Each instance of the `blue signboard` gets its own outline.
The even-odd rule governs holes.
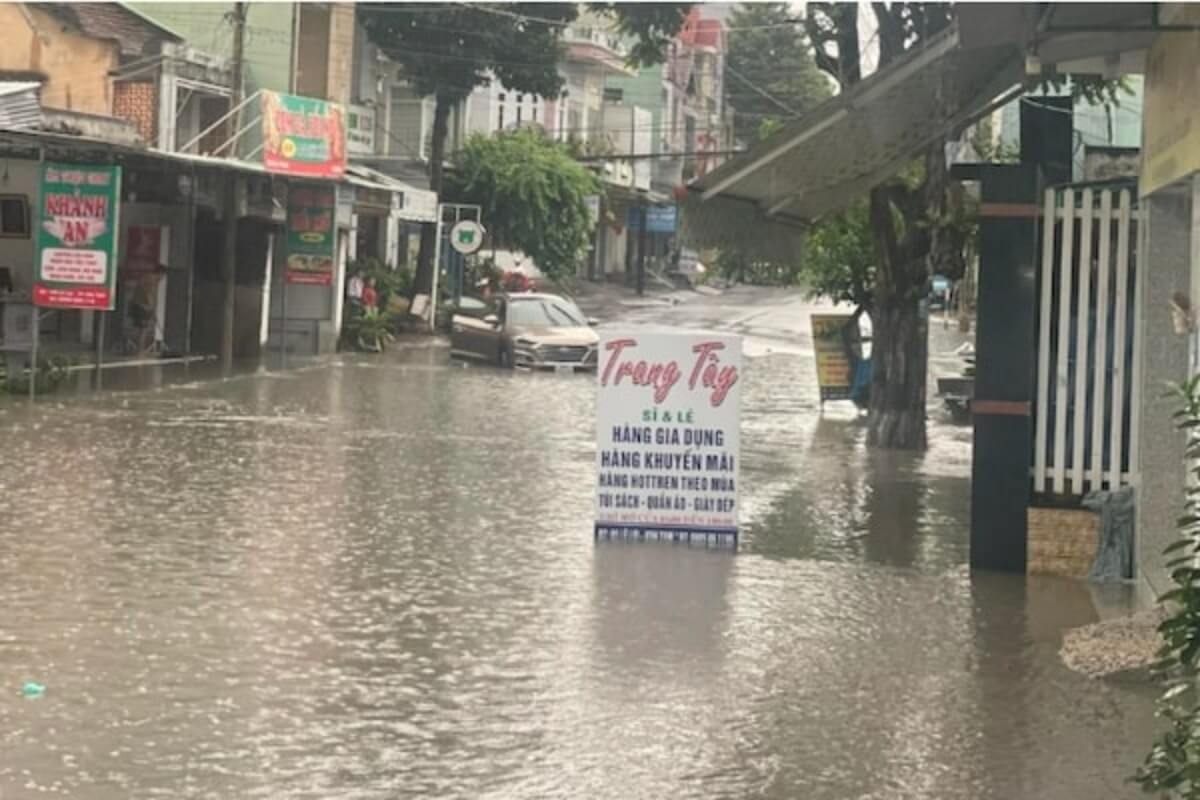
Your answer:
[[[652,206],[645,209],[647,221],[647,232],[653,234],[672,234],[676,232],[677,224],[677,207],[672,205]],[[641,209],[635,207],[629,209],[627,213],[627,228],[634,231],[639,230]]]
[[[673,205],[667,206],[655,206],[647,209],[647,233],[675,233],[677,225],[677,208]]]

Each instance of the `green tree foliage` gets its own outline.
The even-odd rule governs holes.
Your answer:
[[[1173,587],[1158,599],[1170,613],[1158,627],[1162,640],[1155,671],[1163,681],[1163,693],[1158,704],[1158,714],[1169,726],[1155,742],[1134,779],[1146,793],[1185,800],[1200,800],[1200,709],[1197,687],[1200,683],[1200,570],[1197,560],[1200,555],[1200,486],[1192,481],[1187,490],[1184,510],[1177,522],[1177,538],[1164,551]],[[1200,427],[1200,376],[1195,376],[1173,390],[1183,406],[1175,415],[1180,433],[1185,438],[1193,475],[1200,478],[1200,469],[1194,466],[1200,454],[1200,444],[1195,433]]]
[[[553,279],[573,274],[589,245],[593,226],[586,199],[602,190],[601,182],[593,173],[572,158],[568,146],[547,139],[538,129],[525,129],[501,134],[494,137],[472,136],[458,156],[457,169],[449,183],[449,193],[461,202],[480,204],[493,240],[523,252],[534,260],[540,269]]]
[[[398,63],[417,94],[435,98],[430,154],[430,189],[441,194],[450,111],[476,88],[488,85],[494,77],[512,91],[556,98],[564,82],[557,68],[563,54],[562,34],[564,27],[578,17],[578,3],[363,3],[357,13],[369,37],[389,58]],[[635,39],[631,57],[638,63],[653,63],[662,58],[664,48],[681,26],[690,4],[666,3],[661,4],[599,3],[589,8],[614,19],[619,29]],[[432,283],[434,241],[430,225],[423,232],[418,268],[412,285],[416,293],[428,293]]]
[[[778,128],[778,123],[803,113],[829,98],[833,92],[833,85],[817,68],[802,25],[791,7],[783,2],[741,3],[729,18],[728,50],[724,83],[734,109],[735,136],[748,144]]]
[[[865,203],[859,202],[839,213],[824,220],[815,227],[806,240],[802,279],[812,298],[821,297],[853,305],[869,313],[873,305],[874,269],[874,255],[869,218]]]

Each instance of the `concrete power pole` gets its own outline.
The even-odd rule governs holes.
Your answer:
[[[228,175],[228,188],[224,212],[223,227],[224,244],[221,269],[223,282],[222,324],[221,333],[221,360],[223,371],[232,371],[235,324],[237,242],[237,228],[242,178],[237,171],[231,170]],[[233,27],[232,85],[231,108],[237,108],[243,100],[245,24],[246,18],[246,2],[236,2],[233,7],[232,16]],[[241,129],[241,111],[232,115],[228,129],[227,141],[238,135]],[[230,146],[229,157],[237,159],[237,144]]]

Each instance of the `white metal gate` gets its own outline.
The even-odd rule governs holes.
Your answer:
[[[1133,186],[1047,189],[1041,223],[1042,256],[1039,274],[1038,350],[1033,461],[1034,493],[1078,496],[1094,490],[1113,490],[1135,482],[1137,465],[1142,272],[1138,255],[1142,250],[1143,218]]]

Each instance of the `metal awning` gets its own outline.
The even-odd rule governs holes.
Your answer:
[[[1143,71],[1145,53],[1157,32],[1171,27],[1172,9],[1162,7],[1174,4],[1117,2],[1109,3],[1084,2],[1080,3],[995,3],[961,4],[956,10],[962,45],[969,48],[1012,44],[1036,57],[1042,67],[1054,66],[1059,74],[1079,73],[1115,75]]]
[[[357,164],[348,164],[343,179],[351,185],[401,196],[395,211],[398,217],[407,221],[425,223],[437,221],[437,193],[415,187],[372,168]]]
[[[937,136],[956,130],[982,116],[997,99],[1019,86],[1023,78],[1023,53],[1011,44],[967,50],[961,46],[958,27],[954,25],[925,44],[808,113],[752,149],[690,185],[704,200],[701,206],[718,206],[730,200],[743,217],[751,210],[780,223],[801,223],[840,209],[901,169]]]
[[[35,130],[0,129],[0,156],[6,151],[6,146],[18,147],[35,157],[40,149],[50,157],[76,156],[94,154],[118,160],[139,159],[181,168],[200,168],[247,173],[264,177],[289,178],[268,171],[264,165],[258,162],[196,154],[164,151],[89,137]],[[418,188],[373,169],[353,164],[348,166],[343,177],[334,181],[403,196],[397,210],[397,216],[408,221],[422,223],[437,222],[437,193]]]

